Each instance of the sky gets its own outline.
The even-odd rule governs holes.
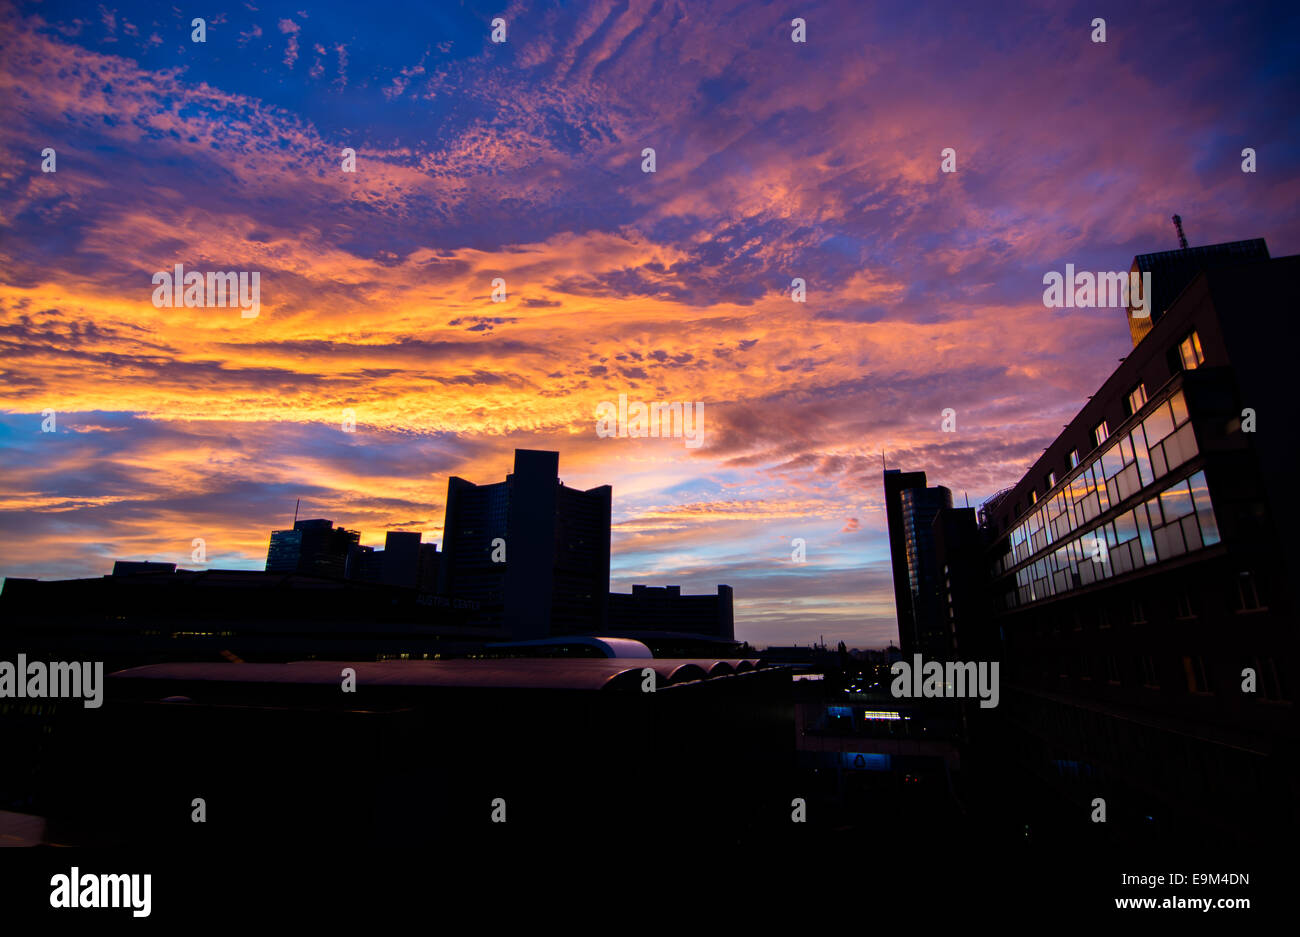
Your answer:
[[[613,485],[612,589],[675,584],[692,593],[733,586],[737,637],[758,645],[826,642],[876,648],[897,639],[880,466],[919,470],[973,506],[1017,480],[1131,347],[1123,309],[1046,309],[1042,277],[1051,270],[1127,271],[1134,254],[1177,247],[1170,216],[1179,212],[1192,245],[1264,236],[1274,257],[1300,251],[1300,145],[1296,141],[1300,14],[1294,4],[803,2],[381,3],[0,3],[0,576],[51,579],[105,575],[116,558],[192,563],[192,538],[204,538],[208,568],[262,568],[270,530],[300,517],[327,517],[381,546],[385,529],[419,530],[440,544],[448,477],[501,481],[517,448],[556,449],[567,486]],[[260,310],[156,307],[154,273],[189,270],[259,272]],[[630,401],[703,404],[702,446],[677,438],[600,437],[594,413],[624,393]],[[1242,148],[1256,150],[1256,172],[1242,172]],[[806,21],[806,42],[792,42],[792,18]],[[490,41],[495,17],[505,19],[505,42]],[[941,171],[943,149],[954,149],[956,172]],[[791,298],[794,278],[806,281],[806,302]]]

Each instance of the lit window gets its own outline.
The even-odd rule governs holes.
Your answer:
[[[1130,415],[1137,413],[1144,406],[1147,401],[1147,397],[1144,384],[1139,383],[1127,396],[1128,411]]]
[[[1080,461],[1079,451],[1076,449],[1070,452],[1069,457],[1069,463],[1071,469],[1078,466]]]
[[[1095,446],[1100,446],[1109,436],[1107,421],[1103,420],[1093,429],[1093,441]]]
[[[1179,344],[1179,353],[1183,370],[1194,370],[1204,362],[1203,350],[1197,333],[1193,331]]]

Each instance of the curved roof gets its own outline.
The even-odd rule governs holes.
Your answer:
[[[493,648],[532,647],[578,645],[599,648],[607,658],[624,658],[639,659],[654,658],[651,650],[642,642],[627,638],[575,635],[509,642],[497,642],[487,646]]]
[[[301,661],[286,663],[165,663],[130,668],[109,675],[115,680],[144,681],[152,680],[185,683],[226,683],[304,685],[340,685],[344,668],[354,669],[358,686],[389,687],[557,689],[592,690],[604,689],[622,675],[630,675],[619,685],[627,685],[634,676],[638,681],[645,666],[655,669],[657,682],[665,685],[726,675],[747,663],[752,670],[758,661],[600,658],[574,659],[531,658],[523,659],[467,659],[424,661]]]

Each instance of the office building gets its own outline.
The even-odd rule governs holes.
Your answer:
[[[266,572],[295,573],[331,578],[345,578],[349,548],[359,542],[359,532],[334,527],[332,521],[324,519],[296,521],[292,530],[272,531],[265,568]]]
[[[641,585],[633,585],[631,594],[611,592],[609,596],[608,632],[612,634],[670,632],[734,641],[733,590],[729,585],[718,585],[716,595],[682,595],[680,586],[652,587]]]
[[[931,658],[944,659],[951,641],[947,638],[946,611],[938,596],[940,577],[935,551],[933,524],[940,510],[952,508],[951,491],[943,487],[927,487],[925,472],[884,471],[884,485],[900,642],[904,654],[921,653]]]
[[[585,491],[565,486],[558,476],[558,452],[515,450],[514,471],[502,482],[480,486],[455,476],[449,479],[440,580],[450,594],[479,602],[486,626],[501,629],[506,637],[523,640],[566,634],[600,633],[607,625],[610,554],[611,488],[605,485]]]
[[[1155,301],[1150,323],[1127,356],[1019,482],[987,503],[981,513],[988,550],[985,560],[992,614],[984,632],[998,634],[1008,748],[1037,776],[1050,778],[1081,812],[1093,796],[1106,798],[1111,818],[1203,841],[1249,842],[1297,822],[1300,784],[1294,753],[1300,740],[1294,711],[1297,659],[1295,583],[1300,582],[1298,542],[1284,528],[1293,496],[1295,446],[1287,386],[1296,355],[1295,290],[1300,278],[1300,256],[1269,259],[1262,240],[1203,248],[1198,256],[1141,255],[1133,267],[1151,268],[1157,298],[1183,284],[1172,298]],[[1174,287],[1158,279],[1161,270],[1176,273]],[[1215,261],[1197,268],[1197,256]]]

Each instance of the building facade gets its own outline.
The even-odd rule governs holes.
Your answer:
[[[612,489],[605,485],[585,491],[566,487],[558,476],[558,452],[516,450],[514,471],[502,482],[480,486],[453,475],[449,480],[440,576],[447,593],[479,602],[486,627],[499,629],[508,637],[521,640],[567,634],[598,633],[607,627]]]
[[[990,612],[981,637],[992,635],[1003,666],[1003,709],[1011,750],[1082,803],[1094,796],[1108,797],[1111,811],[1205,836],[1247,841],[1280,824],[1295,826],[1300,792],[1294,753],[1299,740],[1295,715],[1297,548],[1284,529],[1296,451],[1283,390],[1294,355],[1294,294],[1300,257],[1270,259],[1261,240],[1198,250],[1212,261],[1197,269],[1195,257],[1141,256],[1133,268],[1154,269],[1153,292],[1166,304],[1143,329],[1130,328],[1135,347],[1022,479],[982,511]],[[1162,268],[1181,283],[1160,282]]]

